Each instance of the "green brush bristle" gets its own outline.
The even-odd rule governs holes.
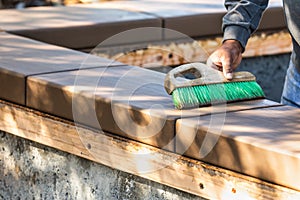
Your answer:
[[[196,107],[202,105],[207,105],[215,103],[222,103],[247,99],[251,99],[255,98],[264,97],[264,93],[260,86],[254,81],[243,82],[234,82],[215,84],[195,86],[190,87],[178,88],[173,91],[172,95],[174,104],[177,109]]]

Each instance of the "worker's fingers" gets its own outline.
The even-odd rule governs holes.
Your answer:
[[[220,60],[213,55],[211,55],[207,60],[206,65],[216,70],[222,71],[222,63],[219,61]]]
[[[213,52],[207,61],[207,65],[211,67],[220,71],[223,71],[224,77],[227,79],[232,79],[233,77],[233,71],[237,68],[240,63],[242,59],[242,49],[237,41],[227,41],[222,44],[222,46],[218,48],[215,52]]]
[[[224,75],[227,79],[232,79],[233,75],[233,71],[238,67],[241,62],[242,58],[242,53],[243,49],[239,42],[234,40],[227,40],[229,41],[225,41],[222,46],[222,50],[225,51],[223,58],[222,63]]]
[[[232,79],[233,76],[232,71],[233,73],[232,63],[232,59],[229,53],[227,52],[221,51],[223,52],[217,51],[214,53],[208,58],[207,63],[208,66],[213,68],[215,69],[223,72],[225,78],[228,79]]]

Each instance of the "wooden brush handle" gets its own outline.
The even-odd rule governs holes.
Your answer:
[[[223,75],[223,73],[208,66],[202,63],[192,63],[188,64],[182,65],[173,69],[166,75],[164,85],[165,89],[169,95],[170,94],[177,88],[195,86],[199,85],[203,85],[220,83],[231,82],[252,81],[256,80],[255,76],[249,72],[237,72],[233,73],[233,79],[231,80],[227,80]],[[193,79],[187,79],[181,76],[185,74],[192,74],[197,78]]]

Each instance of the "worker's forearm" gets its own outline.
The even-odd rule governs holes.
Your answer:
[[[224,33],[224,41],[231,39],[239,41],[244,49],[250,36],[257,28],[261,18],[263,12],[268,4],[268,0],[225,0],[225,6],[228,11],[228,13],[224,16],[223,21],[223,26],[222,26]]]

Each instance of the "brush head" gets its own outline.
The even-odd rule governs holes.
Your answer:
[[[259,98],[263,98],[264,94],[260,86],[256,83],[256,79],[254,75],[248,72],[237,72],[233,74],[233,80],[227,80],[222,73],[207,66],[201,63],[190,63],[192,64],[183,65],[173,69],[166,75],[165,82],[165,88],[168,93],[172,95],[174,104],[177,109],[190,108],[219,103],[223,103],[242,100]],[[196,78],[191,80],[180,77],[182,75],[191,73],[195,75]]]
[[[260,86],[254,81],[244,82],[230,82],[214,84],[202,85],[197,86],[176,88],[172,93],[173,101],[176,109],[194,108],[197,107],[209,105],[245,100],[253,99],[264,98],[264,93]]]

